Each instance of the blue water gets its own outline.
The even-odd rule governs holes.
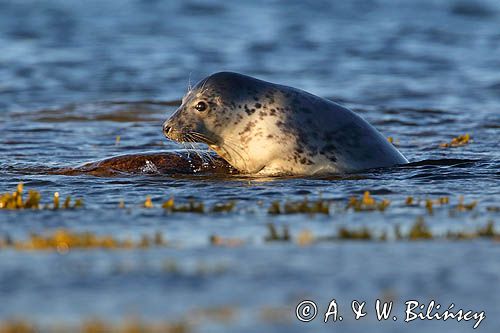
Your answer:
[[[55,191],[84,199],[85,208],[73,211],[0,211],[0,236],[24,240],[31,232],[48,233],[59,228],[139,240],[142,234],[162,233],[172,247],[141,250],[71,250],[66,256],[53,252],[0,249],[0,322],[16,316],[49,328],[53,323],[75,323],[95,317],[118,322],[131,315],[150,320],[188,320],[194,332],[329,331],[360,332],[415,331],[470,332],[472,322],[403,321],[404,300],[415,299],[487,312],[480,331],[497,332],[500,327],[499,241],[487,240],[456,241],[322,242],[302,247],[295,240],[306,228],[316,237],[335,235],[340,226],[367,227],[377,234],[399,224],[404,232],[422,215],[437,236],[452,230],[471,230],[499,220],[499,213],[487,208],[499,206],[500,192],[500,3],[496,1],[315,1],[312,5],[302,1],[4,1],[0,5],[0,193],[12,191],[21,180],[27,189],[38,189],[46,203]],[[341,103],[359,113],[385,135],[394,137],[401,152],[412,162],[434,159],[456,159],[462,162],[364,172],[353,178],[329,179],[247,179],[239,177],[179,176],[149,174],[108,177],[51,175],[43,172],[46,168],[71,167],[121,154],[172,151],[184,148],[164,139],[160,125],[177,107],[155,102],[178,101],[191,84],[211,73],[223,70],[236,71],[270,81],[300,88]],[[311,199],[323,198],[332,201],[330,216],[302,215],[270,216],[266,211],[272,200],[302,200],[306,194]],[[324,324],[319,317],[310,324],[298,323],[293,310],[302,298],[316,300],[322,312],[333,297],[347,313],[343,322]],[[180,204],[192,197],[209,205],[236,199],[236,211],[226,214],[166,214],[159,206],[172,195]],[[384,212],[355,213],[344,209],[350,195],[360,196],[367,189],[378,199],[388,198],[392,205]],[[377,322],[373,315],[374,300],[383,297],[395,299],[398,322]],[[450,206],[437,207],[431,216],[422,205],[410,208],[403,203],[408,195],[423,199],[450,196]],[[293,242],[264,242],[268,223],[289,227]],[[202,315],[195,321],[199,309],[230,308],[234,313],[227,322]],[[367,300],[368,319],[355,321],[349,311],[352,299]],[[442,149],[438,145],[468,132],[474,140],[464,147]],[[238,247],[214,247],[208,239],[213,234],[246,242]],[[466,203],[478,201],[476,209],[461,213],[453,209],[462,194]],[[156,206],[148,210],[140,207],[149,194]],[[117,208],[122,199],[128,209]],[[265,316],[274,310],[282,315]]]

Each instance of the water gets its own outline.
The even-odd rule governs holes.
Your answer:
[[[404,321],[404,301],[412,299],[486,312],[481,331],[494,332],[500,328],[498,241],[486,240],[455,241],[323,242],[303,247],[294,242],[265,242],[268,223],[288,227],[294,240],[306,228],[316,236],[334,236],[340,226],[366,227],[378,234],[398,224],[406,232],[420,215],[438,236],[452,230],[472,230],[498,220],[499,213],[486,208],[499,205],[500,73],[495,70],[500,64],[500,4],[495,1],[351,1],[347,2],[261,1],[24,1],[0,1],[0,193],[14,190],[17,183],[23,181],[27,189],[39,189],[45,201],[57,190],[63,196],[84,197],[85,209],[70,211],[0,211],[0,235],[23,240],[32,232],[47,233],[59,228],[139,240],[142,234],[162,233],[173,246],[143,250],[73,250],[64,255],[53,252],[0,249],[0,319],[21,318],[47,326],[56,323],[75,323],[95,317],[118,322],[131,315],[148,320],[188,320],[192,331],[330,331],[337,328],[343,331],[422,331],[463,332],[472,330],[473,322]],[[229,70],[300,88],[336,101],[356,111],[387,136],[392,136],[410,162],[457,159],[439,164],[371,171],[340,179],[303,178],[249,179],[236,176],[175,176],[150,173],[109,177],[49,175],[46,168],[71,167],[121,154],[172,151],[183,148],[165,140],[160,128],[190,84],[219,70]],[[330,215],[300,215],[272,216],[266,213],[271,201],[302,200],[306,194],[310,200],[321,197],[332,202]],[[236,199],[236,211],[226,214],[166,214],[159,206],[172,195],[181,204],[192,198],[208,205]],[[391,199],[391,206],[384,212],[345,212],[348,197],[361,195],[367,189],[378,199]],[[398,321],[377,323],[372,310],[376,298],[394,298]],[[294,318],[294,309],[301,299],[315,299],[321,311],[314,323],[304,324]],[[430,216],[423,206],[411,208],[404,203],[407,196],[423,199],[450,196],[451,205],[436,208]],[[320,317],[332,297],[338,301],[346,319],[342,322],[323,324]],[[368,319],[355,321],[349,311],[352,299],[367,300]],[[463,147],[443,149],[438,145],[467,132],[474,141]],[[210,245],[210,235],[245,241],[240,247],[217,247]],[[200,309],[231,309],[231,317],[223,319],[200,314]],[[476,209],[459,213],[453,209],[462,194],[466,203],[478,201]],[[140,207],[148,194],[156,206],[148,210]],[[128,209],[117,208],[122,199]]]

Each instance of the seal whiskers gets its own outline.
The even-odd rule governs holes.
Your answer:
[[[189,131],[191,132],[188,132],[188,136],[193,140],[199,143],[204,143],[217,152],[217,150],[213,148],[217,146],[219,150],[220,149],[219,145],[216,140],[214,140],[208,137],[208,136],[198,132],[193,131]],[[206,152],[205,156],[212,162],[214,161],[214,160],[210,153]]]
[[[209,153],[203,154],[198,146],[196,146],[200,143],[196,139],[192,134],[193,133],[188,133],[186,136],[186,143],[190,145],[191,149],[200,159],[203,164],[209,164],[207,163],[209,162],[213,164],[215,162],[212,158]],[[208,159],[208,161],[204,158],[207,157]]]

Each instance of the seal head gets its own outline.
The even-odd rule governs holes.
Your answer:
[[[205,143],[236,169],[243,173],[266,175],[288,174],[301,175],[347,172],[406,163],[408,162],[380,133],[364,120],[353,112],[339,105],[301,90],[264,81],[240,74],[228,72],[219,72],[204,79],[195,85],[184,97],[181,105],[171,117],[163,125],[164,134],[168,138],[180,142],[200,142]]]

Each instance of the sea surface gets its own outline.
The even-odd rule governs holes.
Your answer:
[[[15,191],[18,183],[41,193],[43,203],[51,203],[54,193],[83,199],[84,208],[64,210],[0,210],[0,239],[26,241],[32,233],[49,235],[59,229],[140,241],[143,235],[161,234],[167,245],[142,249],[114,249],[24,250],[13,247],[0,247],[0,327],[14,318],[31,322],[49,331],[55,324],[75,325],[93,318],[115,323],[134,317],[149,322],[183,322],[191,332],[393,332],[406,331],[473,332],[474,321],[404,321],[406,300],[417,300],[427,305],[433,299],[443,307],[486,312],[478,332],[500,331],[500,240],[496,237],[454,240],[444,236],[450,232],[471,232],[492,223],[500,233],[500,1],[442,0],[262,1],[44,0],[0,1],[0,193]],[[224,69],[303,89],[347,106],[365,118],[393,142],[414,165],[336,177],[253,178],[240,176],[162,175],[145,166],[143,173],[108,176],[50,174],[47,170],[72,167],[118,155],[184,151],[184,147],[163,138],[162,125],[192,83]],[[305,200],[328,202],[329,214],[268,214],[270,204]],[[346,208],[350,197],[360,198],[366,190],[378,201],[391,201],[385,211],[356,211]],[[396,225],[404,235],[422,218],[435,239],[410,241],[393,236]],[[204,202],[206,213],[169,213],[160,206],[172,196],[177,204]],[[366,229],[375,235],[387,234],[386,240],[336,240],[340,228]],[[318,318],[306,324],[295,318],[295,306],[305,299],[317,302]],[[393,300],[397,320],[377,321],[374,312],[375,299]],[[338,302],[343,321],[323,323],[324,314],[332,298]],[[351,308],[352,300],[366,301],[367,317],[355,320]],[[473,139],[463,146],[444,148],[439,145],[467,133]],[[268,241],[271,226],[290,235],[290,241]],[[237,204],[231,212],[211,213],[210,206],[233,201]],[[431,213],[425,202],[447,196],[449,204],[435,204]],[[148,195],[154,207],[143,207]],[[470,210],[459,207],[476,202]],[[405,203],[411,195],[414,204]]]

